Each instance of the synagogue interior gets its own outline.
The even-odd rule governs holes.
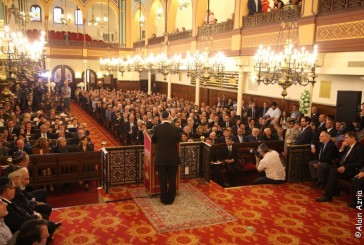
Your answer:
[[[0,243],[7,244],[292,244],[362,244],[364,161],[364,0],[57,0],[0,0],[0,160]]]

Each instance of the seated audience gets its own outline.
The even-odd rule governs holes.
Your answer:
[[[13,234],[20,229],[20,228],[26,221],[35,219],[42,219],[41,215],[37,212],[29,213],[23,208],[12,202],[15,196],[15,191],[16,187],[14,185],[13,180],[7,177],[3,176],[4,177],[0,177],[0,199],[7,204],[8,215],[4,217],[5,224],[7,225]],[[56,229],[60,227],[61,223],[57,223],[49,222],[48,227],[50,234],[53,234]]]
[[[56,146],[52,147],[51,152],[54,153],[68,153],[68,147],[66,138],[62,137],[59,137],[56,142]]]
[[[313,131],[311,127],[310,126],[310,117],[306,116],[305,116],[301,118],[301,124],[302,130],[301,132],[296,139],[295,142],[296,145],[309,144],[310,144],[313,138]]]
[[[14,152],[19,151],[24,151],[29,155],[33,154],[32,153],[32,152],[31,148],[25,147],[25,143],[23,139],[17,139],[15,142],[15,147],[9,150],[9,155],[13,155]]]
[[[327,182],[325,186],[325,192],[323,196],[315,200],[321,202],[332,201],[334,195],[338,194],[337,185],[337,180],[340,178],[349,179],[353,178],[356,174],[356,170],[362,168],[364,164],[364,148],[357,140],[357,135],[353,132],[347,132],[344,137],[344,141],[340,149],[340,163],[339,167],[335,167],[331,168],[329,172],[329,176]]]
[[[247,138],[248,142],[258,142],[262,140],[260,134],[260,130],[257,128],[253,128],[251,135],[248,135]]]
[[[322,131],[320,135],[320,143],[319,147],[317,151],[319,152],[318,158],[308,163],[310,171],[311,177],[314,182],[314,187],[322,189],[325,185],[328,177],[329,170],[335,166],[335,160],[337,159],[338,151],[337,147],[331,139],[331,135],[326,131]]]

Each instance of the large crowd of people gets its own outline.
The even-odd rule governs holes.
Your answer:
[[[121,91],[90,88],[88,91],[83,90],[77,91],[75,99],[84,109],[92,113],[94,117],[106,127],[112,128],[116,135],[124,145],[143,144],[144,131],[148,130],[152,131],[155,126],[161,123],[160,119],[163,112],[169,112],[171,123],[179,130],[181,142],[202,141],[212,145],[220,143],[224,146],[218,156],[211,158],[212,179],[223,186],[227,183],[231,186],[237,185],[238,174],[242,171],[237,152],[237,143],[252,142],[261,142],[256,159],[256,167],[259,172],[264,172],[265,176],[256,180],[254,184],[270,183],[277,184],[285,181],[285,172],[279,156],[284,155],[288,146],[294,144],[310,144],[314,160],[308,164],[315,188],[324,188],[325,192],[317,201],[331,201],[337,193],[337,179],[342,178],[353,178],[354,188],[357,190],[363,187],[364,163],[364,150],[361,144],[363,140],[364,110],[363,106],[356,122],[343,122],[335,120],[334,116],[320,113],[317,107],[313,105],[310,117],[302,114],[297,104],[293,104],[291,110],[282,110],[275,101],[269,105],[264,101],[260,106],[254,101],[242,102],[242,107],[238,109],[236,101],[222,97],[217,98],[217,102],[211,106],[204,104],[196,105],[191,101],[181,98],[170,98],[154,89],[154,93],[150,95],[142,91]],[[86,125],[72,116],[69,105],[70,91],[66,82],[64,88],[59,90],[59,94],[50,95],[37,85],[30,91],[23,86],[17,86],[17,97],[12,96],[0,103],[0,120],[2,124],[0,138],[0,155],[12,157],[12,163],[4,172],[0,184],[0,199],[8,205],[8,214],[3,217],[12,234],[18,231],[25,221],[35,219],[48,219],[52,209],[46,202],[46,190],[38,190],[33,193],[28,192],[25,188],[29,183],[28,163],[30,154],[39,154],[93,151],[90,135]],[[283,141],[285,150],[281,152],[272,151],[264,142],[268,141]],[[45,223],[50,234],[61,225],[50,221]],[[42,174],[47,175],[50,170],[45,168]],[[10,208],[16,205],[15,212]],[[15,215],[17,223],[13,225]]]
[[[236,101],[222,97],[217,98],[216,105],[210,106],[205,104],[195,105],[193,101],[177,98],[167,99],[166,95],[155,93],[148,95],[142,91],[127,91],[91,90],[81,92],[78,97],[81,104],[100,118],[100,121],[112,126],[117,131],[120,138],[125,144],[143,144],[143,133],[145,129],[152,130],[154,126],[160,124],[160,116],[163,111],[169,112],[171,116],[171,123],[178,127],[181,134],[181,142],[191,142],[204,140],[212,144],[221,143],[231,144],[249,142],[262,142],[280,140],[284,142],[284,151],[277,153],[284,156],[289,145],[297,145],[310,144],[315,163],[309,163],[315,188],[326,188],[326,198],[318,198],[317,201],[328,201],[332,199],[332,189],[336,189],[337,178],[353,178],[364,164],[364,151],[350,151],[349,158],[347,152],[354,145],[359,148],[364,137],[364,104],[356,122],[337,121],[334,116],[321,113],[316,105],[312,107],[311,116],[304,115],[300,112],[298,104],[293,104],[291,110],[281,110],[275,101],[269,105],[265,102],[258,106],[254,101],[242,102],[243,107],[238,109]],[[235,154],[222,154],[215,157],[211,165],[213,179],[222,186],[227,184],[231,186],[236,185],[238,167]],[[331,149],[332,145],[343,153],[332,156],[327,160],[323,151]],[[281,172],[281,169],[265,169],[257,164],[258,171]],[[273,174],[272,176],[277,176],[276,182],[281,183],[285,176]],[[263,151],[267,148],[263,147],[259,150],[267,156],[273,155]],[[331,147],[326,147],[326,143],[328,137]],[[227,171],[227,178],[221,175],[223,171]]]

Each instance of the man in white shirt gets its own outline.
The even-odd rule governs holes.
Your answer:
[[[264,171],[266,176],[264,177],[259,178],[254,181],[254,184],[280,184],[284,182],[285,180],[286,175],[285,173],[285,169],[277,152],[273,150],[269,150],[269,147],[264,143],[263,143],[258,146],[258,150],[259,154],[264,158],[260,159],[257,155],[256,158],[256,167],[258,171],[259,172],[260,172]]]
[[[274,119],[277,118],[279,119],[281,115],[281,110],[277,107],[277,103],[276,102],[272,102],[271,106],[265,114],[264,116],[267,118],[269,118],[272,123]]]

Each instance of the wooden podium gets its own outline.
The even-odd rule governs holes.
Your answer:
[[[154,161],[155,157],[155,144],[152,143],[151,137],[149,133],[145,131],[144,134],[144,185],[147,191],[151,194],[159,194],[160,192],[160,188],[159,184],[158,175],[155,169]],[[179,190],[180,180],[180,167],[179,167],[177,172],[176,183],[176,188],[177,192]]]

